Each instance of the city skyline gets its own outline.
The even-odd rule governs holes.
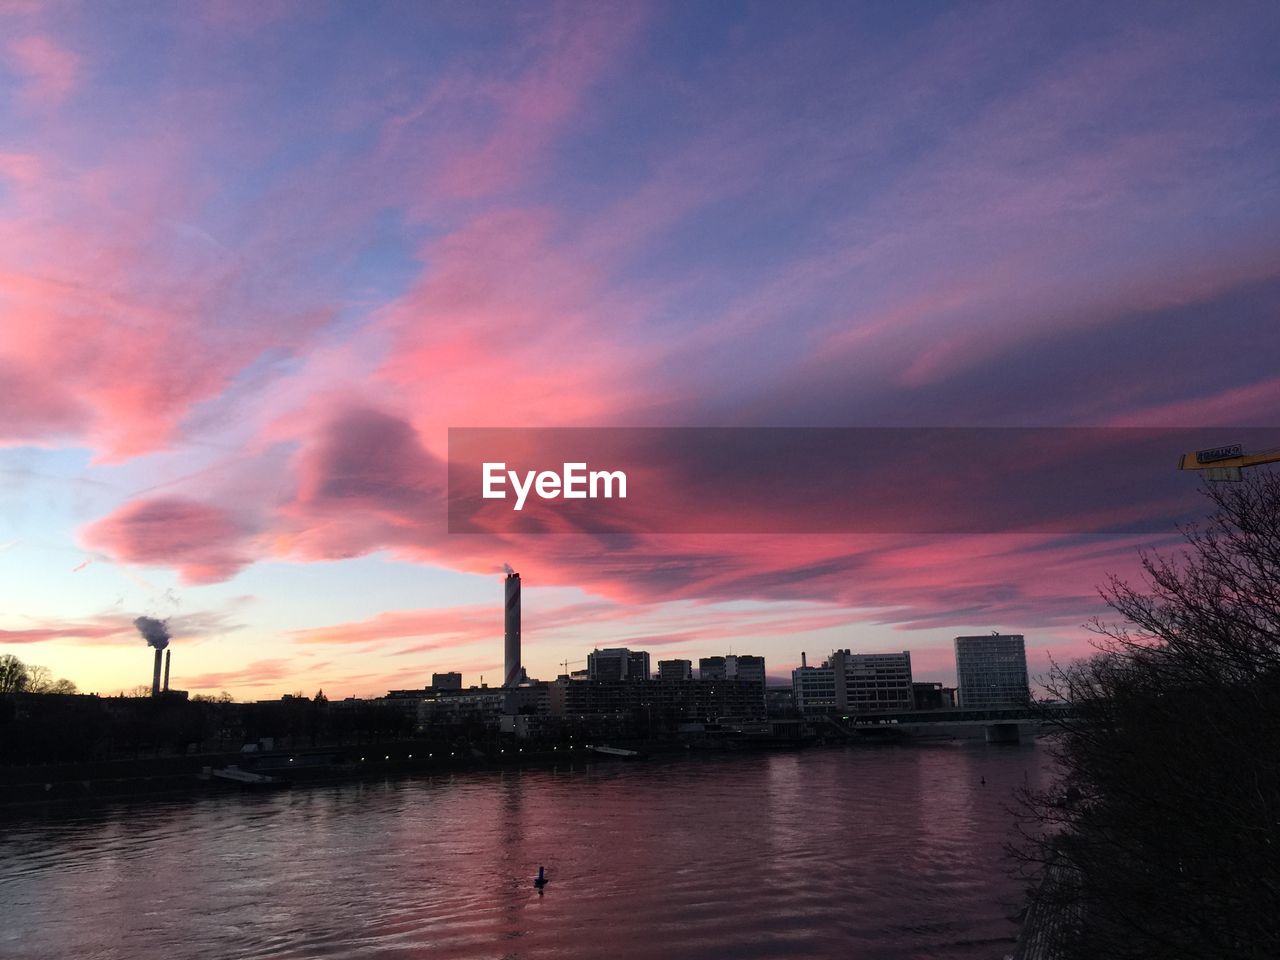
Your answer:
[[[1178,534],[801,535],[449,536],[443,500],[449,426],[1134,426],[1231,428],[1280,418],[1273,315],[1280,301],[1276,14],[1154,4],[1080,8],[641,5],[524,7],[516,17],[464,6],[282,4],[253,14],[234,5],[74,9],[31,2],[1,9],[0,239],[0,649],[104,694],[147,683],[153,655],[132,624],[141,615],[170,621],[175,687],[248,699],[287,689],[372,696],[448,670],[501,683],[503,622],[496,602],[505,563],[525,574],[523,664],[531,676],[556,676],[560,660],[597,647],[644,648],[658,661],[750,650],[783,677],[806,652],[910,650],[916,676],[954,682],[953,638],[1001,630],[1025,635],[1030,674],[1089,651],[1081,624],[1104,609],[1095,589],[1108,573],[1135,575],[1138,548],[1171,546]],[[1167,505],[1135,497],[1114,512],[1162,519]],[[912,482],[887,467],[885,484]]]

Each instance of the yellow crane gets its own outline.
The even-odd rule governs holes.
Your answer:
[[[1206,479],[1212,481],[1240,481],[1242,477],[1242,470],[1246,468],[1280,461],[1280,448],[1246,455],[1241,444],[1228,444],[1183,454],[1179,461],[1178,470],[1197,470],[1206,472]]]

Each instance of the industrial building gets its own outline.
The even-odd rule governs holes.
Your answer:
[[[954,642],[960,707],[967,709],[986,709],[1026,705],[1030,698],[1024,635],[1003,635],[994,633],[989,635],[956,637]]]
[[[914,709],[910,652],[855,654],[848,650],[835,651],[819,668],[807,665],[807,656],[802,654],[802,666],[792,672],[793,690],[796,707],[803,716],[828,713],[857,714]]]
[[[817,667],[808,666],[806,654],[801,652],[802,666],[792,671],[793,698],[795,709],[803,716],[817,715],[835,712],[836,707],[834,671],[828,663]]]
[[[846,649],[833,652],[829,660],[834,675],[836,707],[841,713],[856,714],[882,711],[911,710],[914,706],[910,652],[856,654]]]

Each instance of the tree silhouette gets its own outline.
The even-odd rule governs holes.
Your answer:
[[[26,688],[29,678],[27,667],[22,661],[12,654],[0,655],[0,693],[14,693],[23,692]]]
[[[1143,555],[1144,584],[1138,588],[1112,576],[1101,593],[1121,621],[1093,621],[1098,654],[1085,661],[1053,668],[1045,686],[1074,707],[1069,716],[1059,719],[1055,753],[1064,773],[1054,789],[1022,796],[1028,840],[1018,852],[1026,861],[1051,868],[1042,894],[1075,920],[1068,955],[1078,957],[1260,960],[1280,956],[1280,659],[1280,475],[1265,472],[1238,484],[1211,485],[1207,493],[1216,508],[1207,523],[1183,529],[1186,545],[1176,556]]]

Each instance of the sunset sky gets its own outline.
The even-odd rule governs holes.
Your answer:
[[[149,682],[150,654],[130,622],[140,614],[172,618],[175,687],[254,699],[295,691],[372,696],[456,668],[471,682],[501,682],[501,564],[524,574],[525,666],[547,680],[597,646],[637,646],[657,658],[760,653],[776,677],[835,648],[912,651],[917,679],[953,680],[951,637],[995,629],[1026,634],[1032,671],[1088,649],[1082,623],[1102,610],[1095,589],[1108,572],[1132,575],[1137,548],[1173,537],[1076,535],[810,535],[466,536],[447,533],[443,495],[449,426],[1256,426],[1280,424],[1280,7],[1271,2],[1112,4],[671,3],[0,3],[0,649],[104,694]]]

